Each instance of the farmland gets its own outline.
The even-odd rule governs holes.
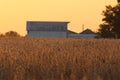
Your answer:
[[[120,80],[120,40],[110,39],[65,39],[57,38],[53,39],[45,38],[47,39],[41,38],[14,38],[2,37],[4,38],[0,38],[0,80]]]

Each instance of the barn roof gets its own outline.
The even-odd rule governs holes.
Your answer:
[[[50,21],[27,21],[27,30],[30,31],[66,31],[67,29],[67,24],[70,22],[64,22]]]
[[[71,22],[65,21],[27,21],[27,23],[69,23]]]
[[[68,30],[68,33],[71,34],[77,34],[77,33],[70,30]]]
[[[88,29],[85,30],[79,34],[95,34],[92,30]]]

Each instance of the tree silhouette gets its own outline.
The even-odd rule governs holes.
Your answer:
[[[0,34],[0,37],[4,37],[4,34]]]
[[[7,37],[20,37],[20,36],[17,32],[13,31],[8,31],[10,32],[6,32],[5,35]]]
[[[112,7],[111,5],[107,6],[106,5],[106,9],[107,10],[103,11],[103,14],[104,18],[102,20],[104,23],[100,25],[99,32],[100,36],[106,38],[104,37],[108,37],[112,38],[110,37],[114,38],[112,37],[116,38],[114,37],[120,38],[120,4],[115,5],[117,6]]]
[[[117,0],[119,4],[120,0]]]
[[[111,27],[110,29],[109,25],[105,24],[101,24],[100,26],[99,33],[101,37],[106,38],[112,38],[113,36],[112,32],[111,31]]]

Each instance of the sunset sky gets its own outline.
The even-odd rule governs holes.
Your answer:
[[[26,21],[68,21],[70,22],[68,30],[69,29],[77,32],[81,32],[82,30],[82,24],[84,24],[85,29],[88,28],[92,29],[93,31],[97,31],[98,27],[99,29],[99,24],[100,24],[103,22],[101,21],[103,17],[102,15],[102,11],[105,10],[105,6],[107,5],[111,5],[113,6],[117,4],[117,0],[0,0],[0,33],[4,33],[8,31],[17,31],[19,34],[24,35],[26,34]]]

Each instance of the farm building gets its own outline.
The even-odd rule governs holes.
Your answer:
[[[78,38],[79,36],[79,34],[70,30],[68,30],[68,37],[71,38]]]
[[[93,30],[87,29],[82,32],[78,34],[79,33],[72,32],[70,30],[68,36],[72,38],[94,38],[98,35],[92,31]]]
[[[79,34],[81,38],[94,38],[98,35],[96,33],[89,29],[87,29],[85,30]]]
[[[50,38],[48,37],[53,38],[51,37],[55,38],[54,37],[68,38],[66,37],[73,38],[95,38],[97,36],[92,30],[88,29],[84,30],[83,32],[79,33],[74,32],[67,29],[67,26],[69,22],[57,22],[43,21],[27,21],[27,36],[30,37],[43,37]]]
[[[68,35],[67,34],[67,26],[69,22],[56,22],[42,21],[27,21],[27,35],[30,37],[65,37],[65,39]]]

